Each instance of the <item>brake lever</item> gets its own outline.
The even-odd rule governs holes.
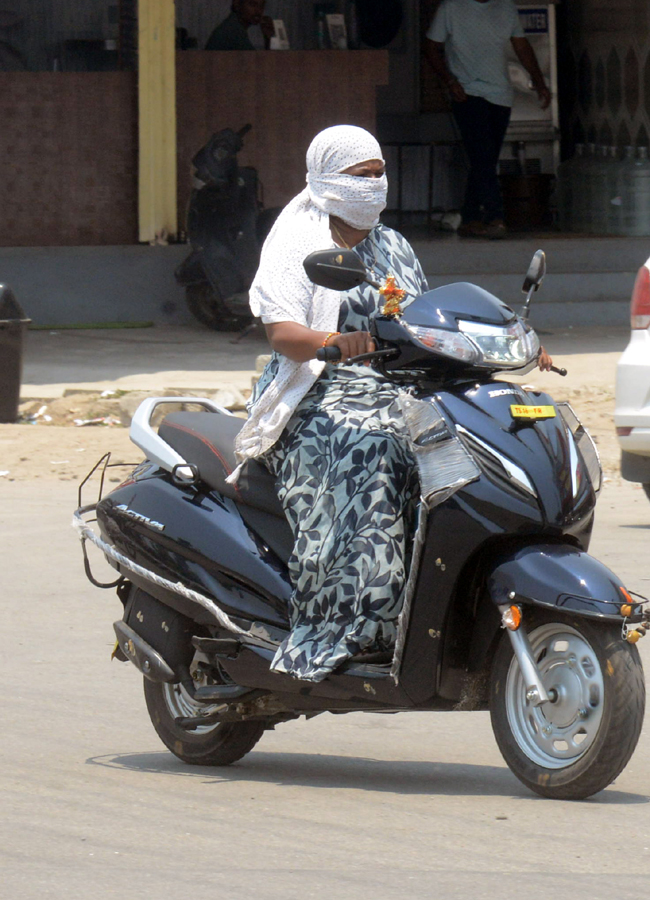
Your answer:
[[[351,365],[373,359],[379,359],[396,356],[398,351],[393,348],[377,350],[352,357],[342,361],[340,349],[335,346],[326,346],[318,349],[316,353],[316,359],[320,361],[336,363],[343,365]]]
[[[396,356],[398,351],[391,349],[376,350],[349,358],[339,364],[348,366],[369,360],[379,360]]]

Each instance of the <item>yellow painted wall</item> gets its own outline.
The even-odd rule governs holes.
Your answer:
[[[139,241],[151,241],[165,234],[173,236],[177,230],[176,107],[175,46],[175,0],[138,0],[139,34]]]

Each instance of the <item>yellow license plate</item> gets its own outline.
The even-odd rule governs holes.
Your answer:
[[[533,406],[523,405],[510,405],[511,414],[514,418],[529,419],[533,420],[551,418],[556,416],[556,411],[554,406],[550,405]]]

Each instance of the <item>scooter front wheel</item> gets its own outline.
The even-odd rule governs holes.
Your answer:
[[[200,323],[213,330],[225,332],[233,332],[240,331],[247,327],[252,322],[252,316],[241,315],[231,312],[219,293],[208,283],[201,282],[187,285],[186,290],[186,301],[190,311]]]
[[[204,704],[195,702],[185,688],[179,684],[164,684],[151,681],[145,677],[144,682],[145,699],[151,721],[158,735],[167,748],[182,761],[190,764],[216,766],[228,765],[240,759],[252,749],[262,736],[265,726],[264,722],[256,721],[209,724],[190,731],[179,727],[174,720],[179,717],[192,717],[211,710]]]
[[[607,787],[622,771],[635,749],[642,727],[645,703],[645,689],[642,666],[637,649],[622,639],[620,625],[588,621],[547,611],[535,610],[526,613],[530,643],[546,689],[554,700],[536,707],[527,699],[527,689],[506,632],[501,637],[492,668],[490,707],[493,730],[503,757],[515,775],[534,792],[548,798],[572,800],[584,799]]]

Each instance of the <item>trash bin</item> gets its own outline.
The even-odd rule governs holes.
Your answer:
[[[0,284],[0,423],[16,422],[18,415],[22,369],[23,336],[31,320],[26,317],[10,287]]]

